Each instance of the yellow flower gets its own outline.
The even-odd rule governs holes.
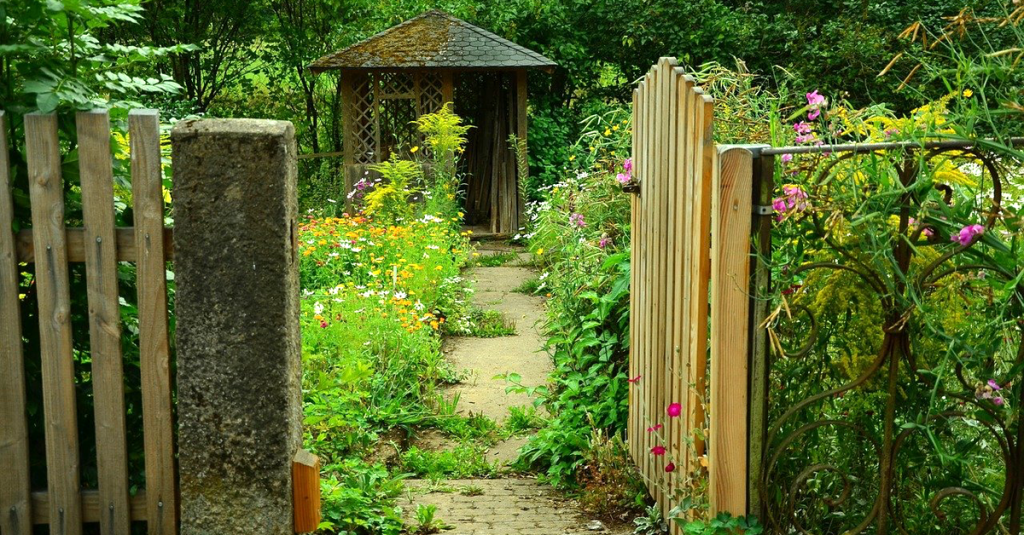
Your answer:
[[[542,255],[544,253],[544,249],[542,247],[540,250],[539,248],[536,252],[537,255]]]
[[[419,147],[418,146],[414,146],[410,149],[410,153],[416,153],[419,149]]]
[[[576,156],[574,155],[570,155],[569,157],[569,161],[571,161],[575,160]]]
[[[606,129],[603,134],[605,136],[609,136],[611,134],[611,130],[606,128]]]
[[[962,91],[962,96],[966,98],[969,98],[973,96],[973,91],[970,89],[966,89]]]

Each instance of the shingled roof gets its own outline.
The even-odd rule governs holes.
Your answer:
[[[315,73],[331,70],[351,70],[423,68],[486,69],[531,68],[551,69],[557,65],[546,57],[441,11],[433,9],[349,47],[324,56],[311,64],[308,68]]]

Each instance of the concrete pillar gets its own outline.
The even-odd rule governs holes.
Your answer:
[[[176,285],[179,451],[182,535],[285,534],[293,533],[291,464],[301,444],[301,374],[298,263],[296,257],[297,178],[294,127],[290,122],[259,120],[203,120],[181,122],[172,130],[175,264]]]

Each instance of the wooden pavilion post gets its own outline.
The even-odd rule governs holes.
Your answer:
[[[516,136],[519,143],[518,150],[522,153],[517,156],[522,161],[517,161],[516,170],[516,213],[513,218],[514,227],[513,232],[517,231],[522,223],[521,219],[525,211],[525,199],[521,194],[523,184],[527,181],[529,173],[527,154],[527,84],[528,70],[521,69],[516,72]]]

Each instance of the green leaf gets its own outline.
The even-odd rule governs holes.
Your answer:
[[[38,93],[36,101],[37,107],[40,112],[47,113],[53,112],[58,107],[60,100],[56,94],[51,92],[52,93]]]

